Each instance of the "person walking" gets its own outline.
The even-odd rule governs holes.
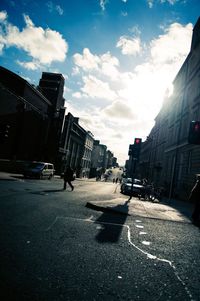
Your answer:
[[[74,180],[74,173],[73,169],[69,166],[67,166],[64,173],[64,185],[63,190],[66,190],[67,183],[71,188],[71,191],[75,190],[74,189],[74,187],[71,182],[72,181]]]
[[[197,178],[196,182],[194,186],[191,191],[189,198],[189,200],[194,201],[194,209],[192,215],[192,219],[194,224],[199,226],[200,224],[200,175],[198,175]]]

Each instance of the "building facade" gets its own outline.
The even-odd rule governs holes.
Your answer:
[[[79,124],[79,118],[75,117],[69,112],[65,117],[65,119],[60,147],[60,151],[62,155],[61,161],[62,167],[62,171],[63,173],[67,165],[70,165],[76,172],[77,177],[89,177],[90,173],[92,155],[94,139],[92,133],[82,128]]]
[[[99,140],[94,140],[93,150],[92,153],[91,162],[91,166],[90,177],[96,177],[97,173],[100,175],[101,175],[105,172],[106,166],[106,154],[107,146],[102,144],[101,145]]]
[[[81,166],[83,154],[84,154],[84,150],[86,131],[78,124],[79,118],[75,117],[70,113],[68,113],[65,117],[65,118],[61,141],[60,148],[62,155],[62,172],[64,172],[65,168],[69,165],[72,169],[76,171],[76,173],[77,177],[81,176],[81,172],[82,166]]]
[[[62,96],[64,83],[64,78],[56,74],[50,74],[51,84],[55,75],[56,81],[57,83],[59,78],[61,83],[56,90],[53,84],[53,94],[50,85],[44,89],[44,82],[42,82],[43,89],[31,85],[25,80],[16,74],[0,66],[0,97],[1,101],[0,110],[0,126],[4,127],[5,124],[9,126],[9,130],[8,137],[5,141],[1,141],[0,154],[0,159],[31,161],[44,161],[54,163],[57,171],[59,152],[59,144],[65,111],[64,104],[64,100]],[[44,73],[43,78],[48,77],[48,73]]]
[[[89,178],[90,174],[90,170],[92,161],[92,154],[94,142],[94,138],[92,133],[88,131],[87,131],[85,135],[85,139],[83,155],[81,165],[81,177],[84,177]]]
[[[174,88],[173,93],[170,97],[165,100],[161,109],[155,120],[155,125],[151,131],[147,140],[143,143],[141,152],[140,163],[140,172],[156,185],[165,187],[166,193],[169,197],[178,197],[182,199],[187,199],[190,191],[196,179],[196,174],[200,174],[200,146],[188,143],[188,134],[191,121],[200,121],[200,17],[193,29],[193,34],[190,52],[175,78],[173,84]]]
[[[65,116],[65,106],[64,108],[65,100],[63,97],[64,87],[65,80],[62,74],[56,73],[43,72],[41,78],[39,82],[39,86],[38,88],[42,93],[49,101],[51,103],[51,107],[49,109],[49,115],[50,119],[48,131],[48,150],[47,154],[48,154],[47,160],[55,164],[57,174],[60,173],[61,166],[60,165],[61,152],[59,148],[60,147],[60,143],[63,125],[64,120]]]
[[[4,124],[10,125],[9,126],[8,138],[1,144],[0,151],[0,159],[17,160],[45,160],[46,155],[45,151],[47,147],[49,119],[49,109],[51,108],[51,104],[46,97],[39,92],[36,88],[31,85],[25,80],[16,74],[0,66],[0,127]]]

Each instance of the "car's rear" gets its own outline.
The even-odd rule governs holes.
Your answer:
[[[141,189],[142,191],[144,187],[143,186],[141,181],[137,179],[127,178],[128,179],[124,180],[121,186],[121,191],[122,193],[130,195],[137,196],[141,193]]]

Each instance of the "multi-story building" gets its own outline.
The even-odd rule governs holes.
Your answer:
[[[173,82],[174,90],[170,98],[165,99],[164,103],[160,111],[155,120],[155,125],[151,131],[147,140],[143,145],[141,152],[140,163],[140,169],[144,174],[144,166],[148,166],[146,173],[148,179],[158,185],[164,186],[170,198],[174,196],[184,199],[187,199],[196,177],[196,174],[200,173],[200,145],[188,144],[188,135],[190,122],[200,120],[200,17],[193,29],[191,48],[189,53]]]
[[[85,135],[85,137],[84,150],[81,165],[82,169],[81,170],[81,176],[84,177],[89,178],[91,165],[92,153],[93,148],[94,140],[93,134],[91,132],[87,131]]]
[[[8,137],[5,141],[1,142],[0,155],[1,159],[32,161],[34,160],[41,161],[46,161],[54,163],[57,171],[59,155],[59,143],[62,127],[65,112],[63,95],[62,97],[64,83],[64,79],[61,74],[43,73],[42,80],[40,81],[41,87],[37,88],[16,74],[0,66],[0,94],[1,98],[0,115],[1,126],[8,125],[9,127],[9,132]]]
[[[69,112],[65,117],[65,119],[60,147],[60,150],[62,154],[61,166],[61,172],[65,172],[64,171],[67,165],[70,165],[76,172],[77,177],[89,177],[91,164],[91,159],[94,139],[92,133],[82,128],[79,124],[79,118],[75,117]]]
[[[64,85],[64,78],[62,74],[56,73],[43,72],[41,78],[39,82],[39,86],[38,88],[46,98],[50,101],[51,105],[49,111],[50,121],[49,125],[48,144],[48,161],[55,163],[56,170],[59,174],[60,170],[60,163],[61,153],[59,147],[64,119],[65,113],[65,106],[64,108],[65,100],[63,97]]]
[[[111,166],[114,167],[118,167],[117,158],[113,156],[112,159]]]
[[[84,152],[84,148],[86,132],[78,123],[79,119],[79,118],[75,117],[70,113],[68,113],[65,117],[64,125],[62,133],[62,137],[60,145],[60,149],[62,153],[62,158],[61,169],[62,173],[68,165],[76,171],[77,178],[78,177],[79,177],[81,173],[81,163]]]
[[[9,125],[9,129],[8,138],[1,144],[0,151],[0,159],[19,160],[45,160],[45,150],[47,147],[48,134],[49,116],[49,110],[52,106],[48,99],[33,86],[31,85],[25,80],[16,74],[5,68],[0,67],[0,123]]]
[[[91,166],[90,177],[94,177],[97,175],[97,171],[99,174],[103,174],[104,173],[107,166],[105,165],[106,163],[106,154],[107,146],[99,143],[101,142],[98,140],[94,140],[93,151],[92,150]]]
[[[105,169],[108,168],[112,167],[113,165],[114,167],[113,162],[113,153],[109,150],[106,151],[104,162],[105,168]]]
[[[65,81],[63,75],[58,73],[43,72],[42,75],[42,76],[39,82],[39,88],[42,92],[43,95],[51,102],[54,114],[58,112],[59,112],[60,108],[62,108],[64,107],[64,103],[65,101],[63,97],[64,85]]]

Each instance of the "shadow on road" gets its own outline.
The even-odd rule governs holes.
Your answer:
[[[44,195],[48,195],[48,193],[65,192],[64,191],[63,189],[53,189],[55,190],[51,189],[53,190],[48,190],[34,191],[29,192],[32,194]]]
[[[63,191],[64,192],[65,191],[62,187],[61,189],[57,189],[47,190],[43,190],[43,192],[48,193],[60,192]]]
[[[118,205],[114,207],[112,207],[112,211],[115,211],[113,212],[105,211],[96,221],[96,223],[100,224],[100,228],[99,232],[95,237],[98,242],[103,243],[115,243],[119,240],[122,229],[127,217],[129,209],[128,205],[129,201],[127,201],[122,205]],[[118,212],[118,210],[120,211],[122,212]]]

